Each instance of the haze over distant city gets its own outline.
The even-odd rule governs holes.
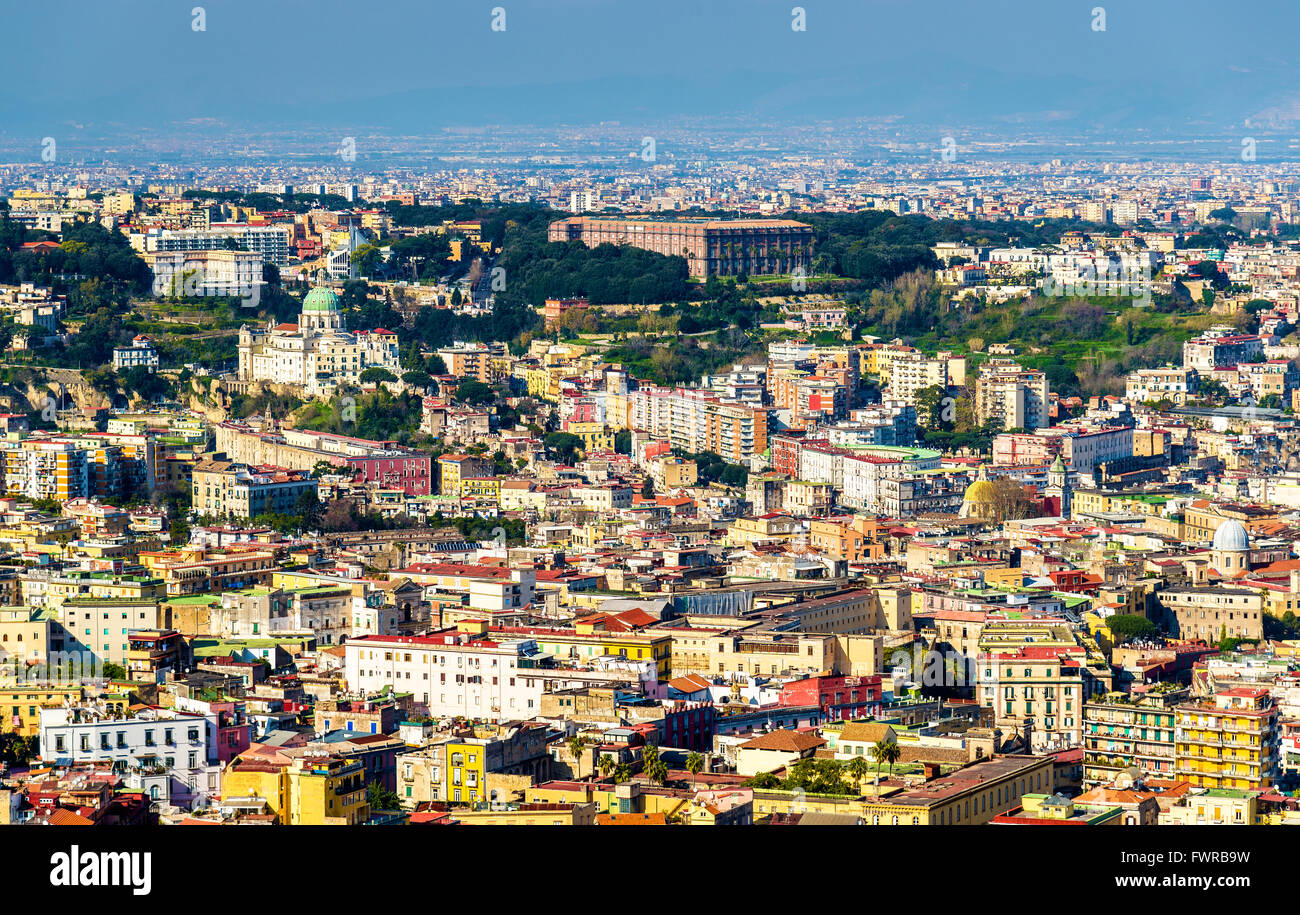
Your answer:
[[[10,41],[0,65],[0,162],[39,161],[41,138],[58,137],[66,161],[88,164],[144,161],[331,157],[341,135],[357,136],[372,161],[417,162],[469,153],[594,153],[634,135],[682,133],[678,149],[696,156],[730,148],[833,153],[857,160],[931,158],[940,137],[949,135],[1004,158],[1091,156],[1108,159],[1234,160],[1247,133],[1257,139],[1259,161],[1297,159],[1292,132],[1300,113],[1296,48],[1300,9],[1287,7],[1252,16],[1253,2],[1237,3],[1233,16],[1205,0],[1093,3],[825,2],[730,0],[700,4],[517,0],[500,3],[395,2],[383,4],[363,28],[347,27],[356,5],[331,0],[297,3],[212,2],[203,7],[203,29],[196,31],[193,3],[147,2],[121,6],[78,2],[16,5],[4,14]]]

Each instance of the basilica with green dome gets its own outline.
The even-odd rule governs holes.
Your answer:
[[[342,385],[358,385],[361,373],[371,367],[380,367],[400,376],[398,334],[388,329],[347,331],[341,300],[335,292],[323,284],[317,284],[305,296],[297,324],[268,322],[265,328],[240,327],[238,348],[238,380],[248,382],[266,382],[300,387],[308,396],[330,396]]]
[[[310,328],[323,332],[330,331],[337,332],[345,330],[342,312],[341,301],[336,293],[324,286],[315,286],[308,293],[304,299],[302,311],[299,323],[299,328]]]

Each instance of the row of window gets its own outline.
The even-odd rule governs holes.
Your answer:
[[[1054,672],[1053,668],[1044,668],[1040,676],[1050,678],[1061,676],[1061,674]],[[1003,671],[1003,677],[1014,678],[1015,674],[1014,669],[1010,667],[1005,667]],[[1032,668],[1024,668],[1024,678],[1033,678],[1035,675]],[[992,681],[993,675],[993,671],[991,667],[986,667],[985,672],[985,678]],[[1072,686],[1063,687],[1066,695],[1071,695]]]
[[[1053,730],[1056,726],[1056,719],[1052,715],[1052,710],[1049,704],[1045,713],[1046,717],[1043,718],[1042,725],[1045,730]],[[1063,717],[1061,726],[1066,729],[1074,728],[1074,722],[1073,717]],[[1031,717],[1034,713],[1031,705],[1026,702],[1023,714]],[[1006,703],[1005,714],[1009,716],[1016,714],[1013,709],[1012,703]]]
[[[104,731],[99,734],[99,750],[113,750],[108,731]],[[116,731],[116,749],[129,749],[126,731]],[[84,752],[91,752],[91,734],[80,734],[79,739],[79,749]],[[57,752],[66,752],[66,735],[58,732],[55,736],[55,748]],[[176,746],[173,728],[165,728],[163,736],[164,746]],[[152,728],[144,732],[144,746],[149,747],[156,746],[155,732]],[[187,739],[192,743],[200,742],[200,732],[198,728],[188,728]]]
[[[384,651],[384,660],[406,663],[412,663],[412,654],[408,652],[404,653],[400,652]],[[466,657],[462,655],[456,655],[456,661],[457,667],[482,667],[482,657]],[[443,666],[448,663],[446,655],[435,656],[429,655],[426,660]],[[374,661],[376,652],[372,651],[367,652],[363,651],[359,656]],[[498,667],[498,658],[492,657],[490,666]],[[509,667],[515,667],[514,660],[509,660]]]
[[[480,675],[467,676],[462,674],[457,674],[455,681],[456,685],[467,684],[483,684],[484,678]],[[389,674],[389,682],[401,679],[411,679],[411,673],[408,671]],[[382,674],[377,671],[359,671],[360,675],[376,677]],[[447,680],[447,673],[439,673],[440,683],[445,684]],[[516,684],[516,677],[510,677],[507,684],[513,688]],[[493,676],[490,683],[495,686],[499,685],[499,677]],[[423,672],[420,678],[427,681],[429,677],[428,672]],[[534,681],[530,679],[525,681],[527,687],[531,688]]]

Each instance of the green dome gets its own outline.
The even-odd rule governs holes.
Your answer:
[[[340,300],[334,292],[324,286],[316,286],[311,289],[305,298],[303,304],[303,312],[337,312],[341,310]]]

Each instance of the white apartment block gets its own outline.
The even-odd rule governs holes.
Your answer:
[[[965,385],[966,375],[966,358],[942,351],[932,358],[917,352],[913,352],[892,360],[889,366],[889,387],[890,397],[909,402],[914,402],[916,393],[925,388],[938,385],[943,388]]]
[[[915,465],[905,461],[865,455],[858,455],[844,459],[840,502],[845,506],[872,511],[880,511],[882,504],[881,481],[888,479],[901,479],[915,472]]]
[[[747,462],[754,453],[764,451],[767,443],[767,418],[764,410],[744,404],[725,401],[710,391],[684,388],[670,389],[647,387],[629,394],[630,418],[633,430],[648,432],[653,438],[669,441],[673,447],[690,452],[712,451],[732,463]]]
[[[1187,368],[1194,368],[1203,374],[1218,367],[1251,362],[1262,354],[1265,340],[1262,336],[1237,334],[1230,328],[1215,328],[1211,329],[1197,338],[1183,342],[1183,365]]]
[[[158,602],[152,598],[144,600],[87,597],[66,598],[59,609],[64,632],[64,651],[93,655],[95,664],[111,663],[126,667],[129,653],[132,631],[155,629],[159,622]]]
[[[249,297],[258,293],[263,285],[263,261],[261,255],[252,251],[222,250],[186,251],[147,252],[142,257],[152,272],[152,288],[155,296],[226,296]]]
[[[817,349],[816,344],[800,341],[787,340],[771,342],[768,346],[768,355],[769,361],[776,363],[786,362],[791,363],[803,361],[813,358]]]
[[[1140,217],[1141,213],[1139,203],[1135,200],[1119,200],[1112,203],[1112,218],[1115,223],[1121,225],[1136,223]]]
[[[519,609],[530,605],[535,600],[536,573],[533,569],[516,568],[510,569],[494,566],[479,566],[456,563],[420,563],[395,572],[424,587],[426,598],[435,598],[450,594],[468,594],[468,606],[472,609],[490,612]]]
[[[1195,368],[1168,368],[1142,369],[1127,375],[1125,396],[1127,400],[1139,402],[1158,401],[1167,399],[1177,405],[1185,404],[1189,395],[1194,395],[1199,391],[1200,374]]]
[[[22,442],[6,442],[0,445],[4,460],[4,488],[7,496],[37,499],[55,499],[61,501],[90,495],[90,451],[76,442],[29,440]]]
[[[129,347],[114,347],[113,352],[113,364],[115,370],[127,370],[138,367],[146,368],[150,373],[156,372],[160,364],[159,354],[148,337],[141,335],[136,335]]]
[[[167,802],[200,806],[219,795],[221,766],[217,763],[215,722],[202,715],[182,714],[166,709],[148,708],[125,716],[90,707],[42,709],[40,713],[39,753],[42,761],[63,766],[94,762],[109,762],[143,781],[152,797]]]
[[[799,477],[805,481],[827,483],[837,490],[842,488],[844,453],[841,449],[830,446],[805,445],[800,451],[800,460]]]
[[[1062,437],[1060,455],[1073,471],[1080,474],[1090,474],[1101,464],[1133,456],[1133,428],[1128,426],[1116,426],[1090,429],[1069,429]]]
[[[1012,360],[994,359],[981,366],[976,382],[975,408],[977,421],[982,424],[991,419],[999,420],[1004,430],[1020,429],[1032,431],[1048,424],[1048,408],[1049,390],[1045,372],[1024,369]]]
[[[487,625],[464,620],[456,630],[444,629],[425,636],[366,635],[350,639],[345,646],[345,679],[349,692],[374,692],[389,685],[400,691],[411,691],[417,705],[424,705],[430,717],[462,717],[492,720],[528,719],[537,715],[543,692],[586,686],[656,682],[654,661],[596,656],[583,668],[554,666],[551,656],[541,652],[535,639],[487,632]]]
[[[497,720],[537,716],[547,677],[536,665],[540,655],[536,641],[528,639],[498,641],[456,631],[448,631],[427,636],[366,636],[350,639],[345,645],[345,677],[349,690],[369,695],[390,686],[399,691],[411,691],[417,704],[426,705],[429,716]]]
[[[162,252],[196,252],[229,249],[232,244],[243,250],[257,254],[264,262],[280,267],[287,266],[293,227],[289,225],[254,226],[250,225],[219,225],[204,229],[151,229],[141,240],[143,253]]]
[[[598,485],[575,486],[570,489],[570,497],[577,499],[585,509],[602,512],[610,512],[630,508],[633,503],[634,492],[630,486],[610,484],[596,484]]]
[[[859,509],[879,510],[882,495],[880,485],[883,480],[905,478],[923,470],[938,469],[942,457],[936,452],[923,449],[914,449],[862,446],[849,448],[809,443],[800,450],[799,478],[812,482],[828,483],[839,492],[838,501],[843,505]]]

